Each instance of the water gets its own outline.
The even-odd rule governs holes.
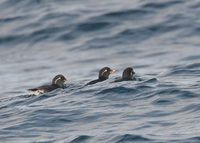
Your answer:
[[[160,1],[150,0],[100,0],[48,0],[1,0],[0,5],[0,76],[1,83],[0,90],[0,142],[63,142],[77,143],[81,142],[118,143],[138,142],[157,143],[171,142],[186,143],[200,143],[200,49],[200,22],[199,18],[200,12],[200,2],[196,0],[164,0]],[[29,96],[26,89],[34,87],[50,82],[55,75],[63,73],[68,79],[67,89],[59,89],[41,96]],[[105,66],[117,69],[117,73],[104,82],[90,86],[82,86],[88,82],[97,78],[98,70]],[[115,83],[111,83],[115,78],[119,78],[124,68],[132,66],[140,80]]]

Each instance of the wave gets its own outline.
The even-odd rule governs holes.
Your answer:
[[[81,143],[86,142],[92,138],[92,136],[82,135],[81,135],[77,137],[71,141],[69,142],[72,143]]]
[[[114,139],[116,141],[112,141],[116,143],[129,142],[151,142],[151,139],[147,138],[144,137],[140,135],[129,134],[126,134],[119,136]]]

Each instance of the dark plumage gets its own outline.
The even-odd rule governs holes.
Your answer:
[[[64,86],[65,81],[67,81],[67,80],[63,75],[59,74],[60,75],[57,75],[53,78],[52,83],[51,85],[45,85],[38,87],[30,89],[27,90],[34,92],[32,93],[36,95],[42,94],[46,92],[49,92],[54,90],[58,88],[63,88]]]
[[[103,68],[99,71],[99,75],[98,79],[92,81],[86,84],[87,85],[89,85],[104,81],[108,79],[110,74],[116,73],[114,72],[117,71],[109,68],[109,67],[105,67]]]
[[[133,80],[134,79],[134,75],[135,73],[133,69],[134,68],[129,67],[127,68],[123,71],[122,78],[124,80]]]
[[[131,80],[135,80],[135,76],[134,78],[135,73],[133,69],[134,68],[128,67],[123,71],[122,78],[114,81],[115,82],[127,81]]]

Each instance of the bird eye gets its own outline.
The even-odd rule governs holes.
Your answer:
[[[132,75],[135,73],[132,71],[131,74]]]

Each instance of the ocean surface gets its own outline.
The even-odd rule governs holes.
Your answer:
[[[0,0],[0,143],[7,143],[133,143],[200,143],[200,14],[200,0],[194,0],[68,0]],[[66,75],[68,81],[65,89],[58,89],[40,96],[29,96],[27,89],[50,83],[53,77],[58,74]],[[89,86],[83,86],[88,82],[97,78],[99,70],[106,65],[118,71],[103,82]],[[138,80],[111,83],[116,79],[121,77],[123,70],[127,67],[133,67]]]

